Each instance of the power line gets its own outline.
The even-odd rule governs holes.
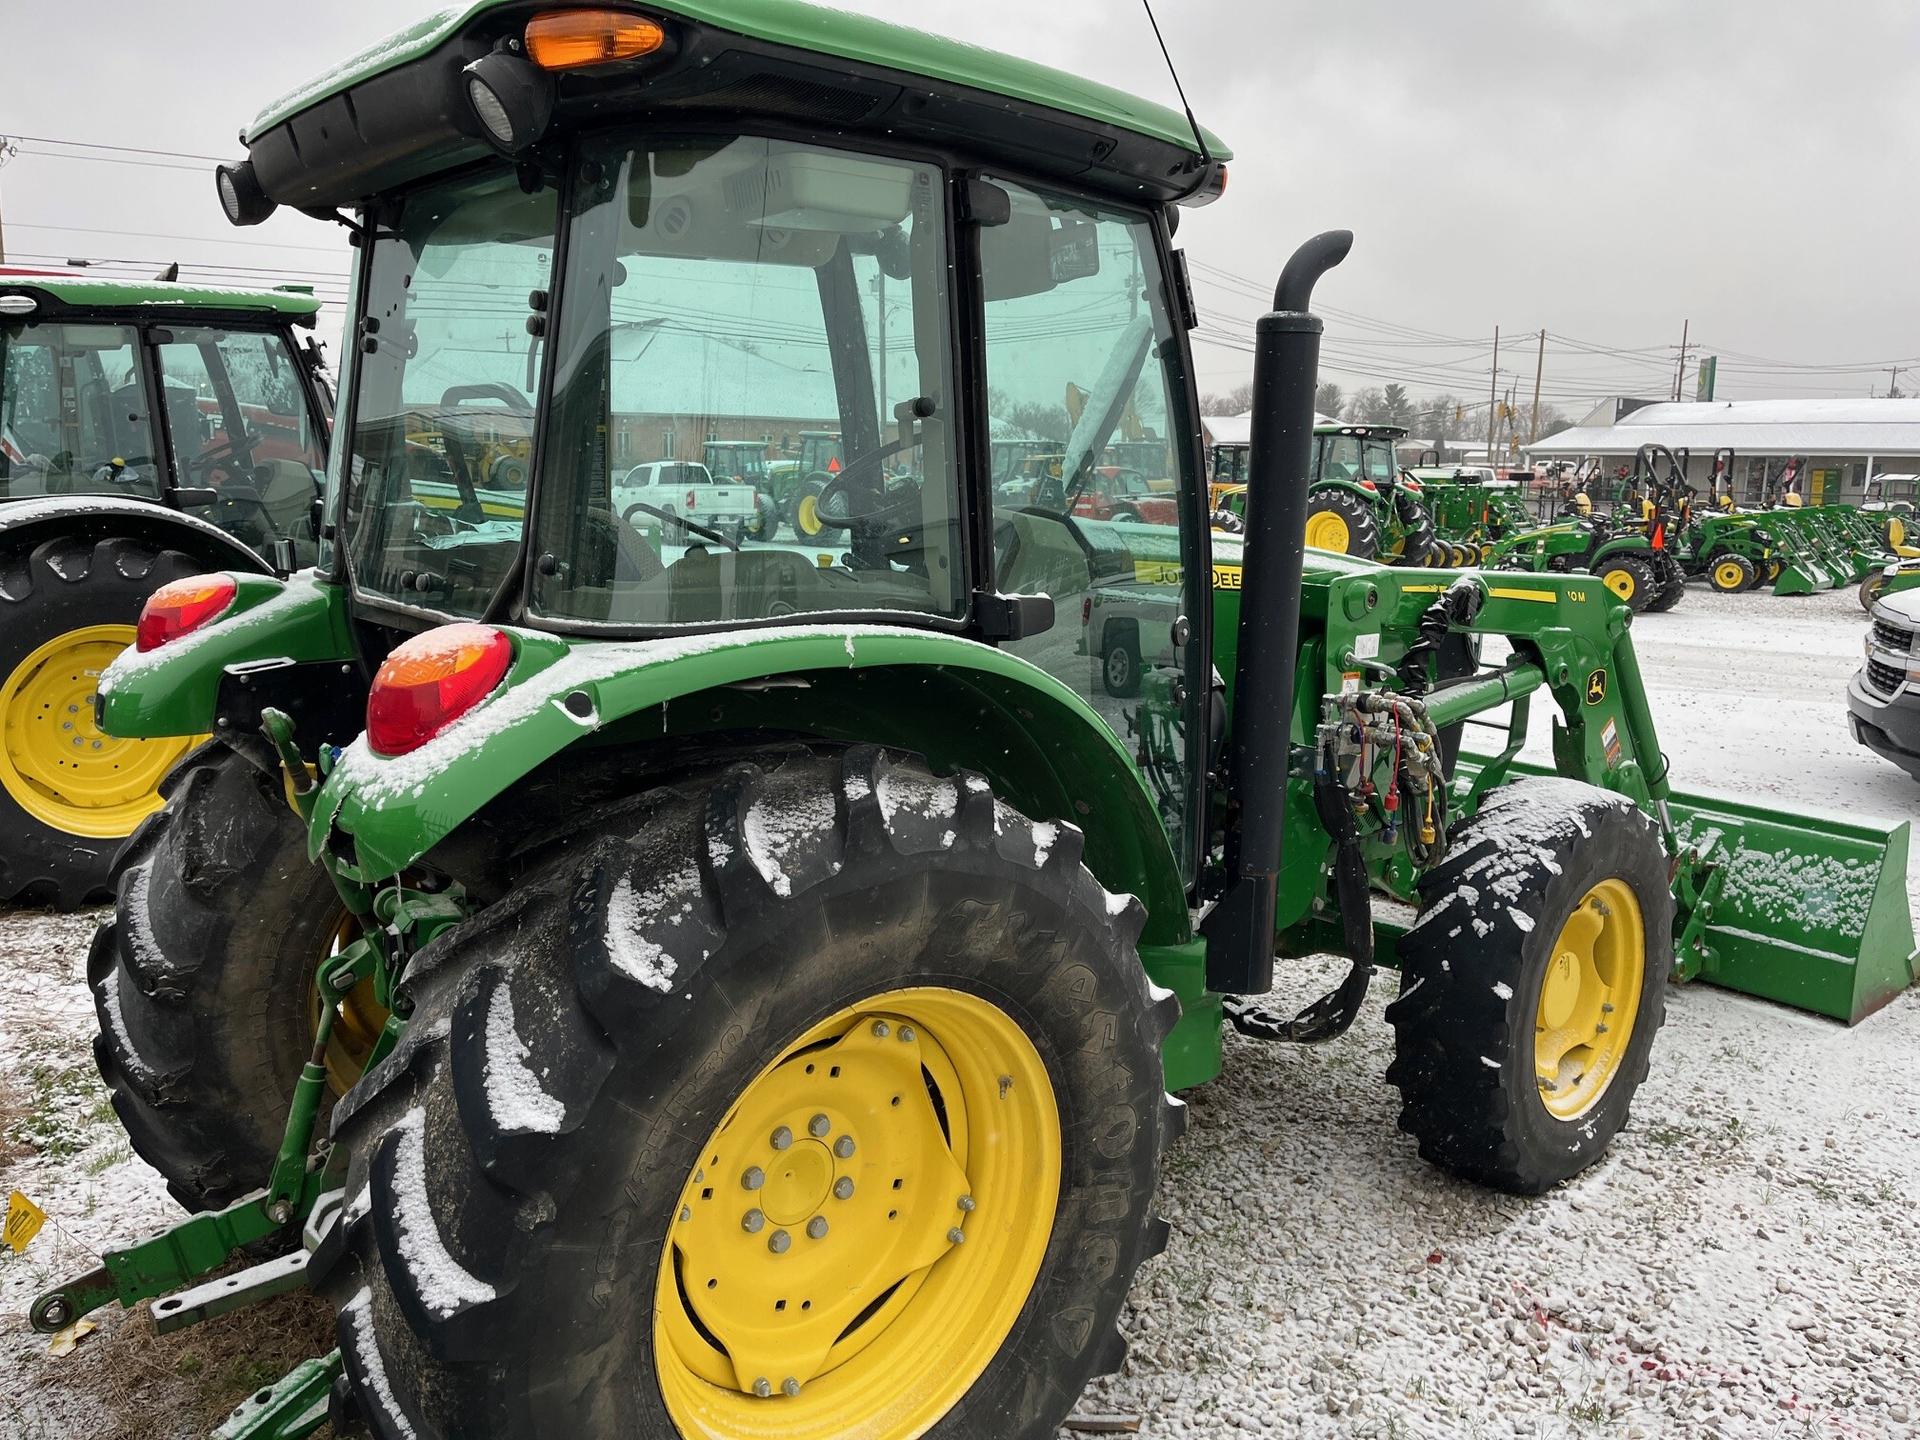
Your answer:
[[[128,154],[222,163],[232,158],[161,149],[146,148],[15,134],[10,137],[24,143],[51,145]]]

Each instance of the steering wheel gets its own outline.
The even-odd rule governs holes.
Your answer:
[[[676,525],[700,535],[737,552],[740,548],[738,542],[713,529],[686,518],[644,502],[634,502],[626,507],[621,516],[622,521],[629,526],[633,526],[633,516],[638,512],[652,515],[669,525]]]
[[[442,408],[454,408],[471,399],[493,399],[502,402],[507,409],[518,414],[532,414],[532,406],[525,396],[512,386],[502,382],[477,382],[449,387],[439,401]]]
[[[863,471],[873,469],[889,458],[917,446],[919,441],[897,438],[874,449],[844,462],[842,468],[821,490],[815,502],[819,521],[827,527],[840,529],[891,524],[893,516],[917,504],[917,493],[911,502],[904,498],[888,500],[883,493],[878,509],[857,513],[834,506],[832,502],[848,495],[849,481]]]
[[[250,466],[252,450],[260,437],[242,429],[205,448],[197,455],[183,461],[180,469],[188,476],[210,472],[227,462],[238,458]]]

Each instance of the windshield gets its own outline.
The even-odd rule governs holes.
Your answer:
[[[158,499],[161,482],[158,453],[135,330],[131,326],[25,322],[0,325],[0,498],[106,492]]]
[[[348,554],[360,592],[454,615],[479,615],[511,573],[524,526],[540,343],[529,324],[549,296],[557,205],[551,187],[528,196],[511,172],[433,185],[408,196],[373,247],[360,343],[347,494]]]
[[[823,612],[961,613],[965,592],[961,565],[941,173],[931,166],[757,137],[591,141],[576,158],[576,195],[555,345],[551,462],[541,473],[531,608],[542,616],[626,626],[713,624]],[[758,472],[730,455],[698,483],[683,483],[727,433],[769,436]]]

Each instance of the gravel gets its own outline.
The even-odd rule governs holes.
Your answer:
[[[1168,1252],[1143,1270],[1123,1324],[1133,1349],[1123,1373],[1095,1384],[1077,1414],[1136,1426],[1140,1437],[1847,1437],[1920,1435],[1920,995],[1909,994],[1854,1030],[1703,986],[1677,991],[1632,1123],[1602,1163],[1547,1197],[1521,1201],[1456,1182],[1425,1165],[1395,1127],[1383,980],[1353,1032],[1324,1048],[1261,1046],[1229,1035],[1226,1076],[1189,1096],[1193,1128],[1171,1157],[1159,1204],[1175,1228]],[[73,1359],[54,1361],[24,1328],[24,1306],[49,1278],[88,1264],[87,1249],[163,1225],[175,1214],[156,1175],[129,1154],[91,1070],[92,1011],[83,976],[91,918],[0,912],[0,958],[11,980],[0,1032],[0,1191],[23,1188],[54,1217],[23,1258],[0,1253],[0,1434],[193,1434],[183,1409],[208,1387],[168,1360],[187,1337],[152,1338],[114,1314]],[[1865,621],[1848,591],[1803,598],[1717,597],[1696,586],[1677,611],[1636,623],[1643,665],[1678,783],[1789,804],[1906,817],[1920,810],[1920,787],[1849,740],[1843,698]],[[1283,967],[1289,999],[1303,1002],[1337,980],[1341,964],[1308,960]],[[106,1378],[132,1353],[151,1368],[137,1391]],[[230,1400],[259,1380],[234,1379]]]

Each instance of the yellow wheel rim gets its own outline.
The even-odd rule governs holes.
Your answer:
[[[1348,553],[1351,535],[1350,528],[1342,516],[1335,512],[1321,511],[1309,516],[1306,526],[1305,543],[1308,547],[1340,553]]]
[[[1640,906],[1631,888],[1618,878],[1605,880],[1588,891],[1561,928],[1550,952],[1536,1012],[1535,1067],[1541,1101],[1550,1114],[1563,1121],[1577,1120],[1599,1102],[1619,1072],[1633,1034],[1645,968],[1645,939]]]
[[[122,838],[162,803],[156,789],[171,767],[200,737],[135,740],[109,736],[94,726],[93,698],[101,671],[136,638],[132,625],[112,624],[83,627],[59,635],[28,654],[0,684],[0,786],[29,816],[62,833],[90,838]]]
[[[328,1040],[324,1062],[330,1091],[337,1098],[345,1094],[360,1078],[385,1027],[389,1011],[378,1003],[371,978],[365,978],[339,1002],[338,1012]],[[317,980],[329,961],[360,935],[360,923],[351,913],[344,912],[329,932],[327,946],[309,990],[310,1017],[317,1022],[321,1004]]]
[[[1046,1067],[1031,1041],[1005,1011],[974,995],[942,988],[913,988],[884,993],[816,1024],[751,1081],[707,1141],[677,1203],[657,1286],[654,1341],[661,1396],[679,1432],[691,1438],[778,1434],[784,1440],[921,1436],[951,1410],[999,1351],[1029,1297],[1052,1233],[1062,1173],[1061,1121]]]
[[[823,528],[819,518],[817,496],[809,494],[802,497],[796,509],[797,528],[802,535],[810,538],[819,534]]]
[[[1741,566],[1731,561],[1722,561],[1714,571],[1715,584],[1722,590],[1729,591],[1739,588],[1744,584],[1746,576]]]
[[[1609,590],[1623,600],[1631,601],[1637,591],[1637,585],[1631,571],[1624,568],[1616,568],[1607,572],[1604,582]]]

